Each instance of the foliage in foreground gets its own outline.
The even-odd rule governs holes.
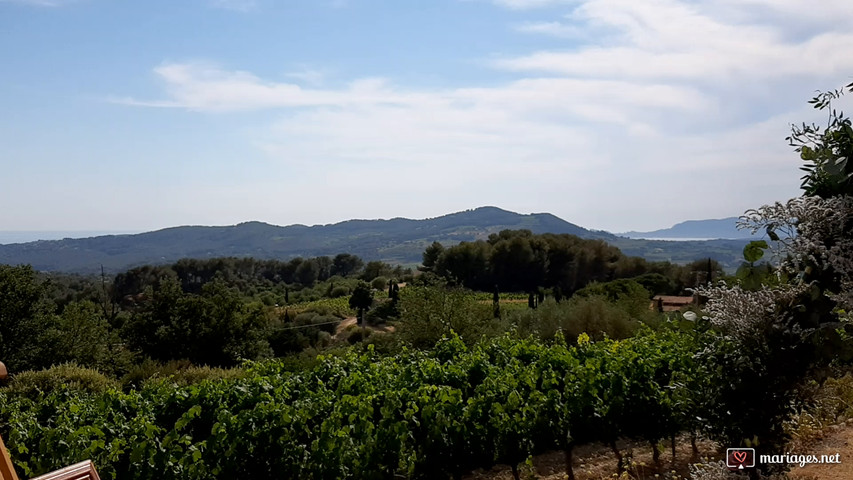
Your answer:
[[[280,360],[248,365],[245,378],[227,378],[180,387],[170,382],[149,383],[139,391],[90,394],[60,389],[34,399],[0,392],[0,426],[20,473],[26,478],[91,457],[105,478],[139,479],[282,478],[436,478],[459,477],[468,470],[500,463],[516,466],[533,453],[560,448],[570,452],[576,444],[627,437],[656,440],[687,428],[706,376],[692,360],[693,354],[709,337],[706,333],[669,331],[647,332],[627,340],[592,342],[582,335],[576,348],[559,341],[552,344],[503,336],[468,348],[456,335],[440,342],[432,352],[405,351],[393,357],[381,358],[371,352],[325,358],[313,369],[293,373]]]
[[[727,335],[732,344],[727,353],[714,352],[705,359],[723,368],[736,380],[720,391],[719,402],[732,407],[712,423],[719,426],[718,434],[729,444],[751,445],[756,447],[757,454],[783,451],[791,436],[783,426],[794,417],[793,405],[797,392],[809,378],[818,374],[834,361],[853,359],[850,341],[853,325],[848,312],[853,311],[853,161],[853,128],[850,120],[830,105],[853,87],[851,83],[843,89],[819,94],[810,103],[829,112],[827,127],[810,126],[794,127],[789,140],[804,161],[803,196],[746,212],[741,219],[740,227],[767,233],[780,260],[778,280],[770,285],[748,288],[722,285],[703,289],[701,293],[709,298],[707,309],[711,322]],[[750,263],[760,259],[768,244],[762,241],[754,243],[744,251]],[[744,421],[726,421],[735,417]],[[770,470],[770,466],[762,465],[764,471]]]

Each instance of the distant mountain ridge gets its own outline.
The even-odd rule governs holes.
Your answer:
[[[617,234],[617,235],[635,239],[749,239],[753,237],[749,231],[737,229],[736,224],[739,217],[729,217],[721,219],[691,220],[681,222],[669,228],[646,232],[639,232],[633,231]]]
[[[308,226],[304,225],[278,226],[256,221],[230,226],[179,226],[140,234],[108,235],[86,238],[38,241],[25,243],[0,245],[0,264],[29,264],[39,271],[98,273],[102,265],[107,272],[117,273],[139,265],[172,263],[183,258],[250,257],[261,259],[287,259],[295,257],[331,256],[340,253],[351,253],[368,260],[381,260],[392,264],[415,265],[420,263],[424,249],[434,241],[452,245],[465,241],[485,240],[491,234],[507,229],[527,229],[535,233],[572,234],[585,239],[599,239],[618,247],[626,255],[643,257],[651,261],[667,261],[683,264],[697,259],[711,257],[731,272],[742,262],[742,249],[748,240],[672,241],[631,239],[606,232],[586,229],[548,213],[519,214],[494,207],[482,207],[427,219],[350,220],[333,224]],[[698,235],[696,230],[683,230],[690,236]]]
[[[565,233],[587,238],[615,239],[610,233],[588,230],[547,213],[520,214],[493,207],[483,207],[428,219],[350,220],[333,224],[308,226],[304,225],[276,226],[261,222],[247,222],[232,226],[183,226],[130,235],[110,235],[87,238],[40,241],[17,244],[0,245],[0,264],[30,264],[39,271],[97,272],[101,265],[113,272],[144,264],[173,262],[183,258],[207,258],[229,256],[250,256],[261,259],[276,258],[309,257],[347,252],[358,255],[368,260],[378,259],[393,263],[408,264],[418,263],[425,248],[434,241],[450,244],[487,238],[489,234],[506,229],[528,229],[535,233]]]

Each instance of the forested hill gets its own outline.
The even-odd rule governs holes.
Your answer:
[[[301,225],[277,226],[259,222],[248,222],[233,226],[212,227],[204,226],[185,226],[132,235],[117,235],[0,245],[0,264],[30,264],[38,270],[79,272],[84,273],[99,271],[102,264],[107,271],[118,272],[137,265],[172,262],[184,258],[208,258],[228,256],[251,256],[259,259],[324,256],[345,252],[355,254],[367,260],[381,260],[391,263],[410,264],[419,263],[426,247],[434,241],[450,244],[487,238],[489,234],[506,229],[528,229],[535,233],[567,233],[585,238],[616,239],[612,234],[588,230],[546,213],[524,215],[492,207],[483,207],[424,220],[397,218],[387,220],[352,220],[334,224],[309,226]]]

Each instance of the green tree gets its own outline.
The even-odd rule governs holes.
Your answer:
[[[235,365],[242,359],[261,359],[271,354],[267,340],[267,322],[260,307],[246,306],[237,292],[228,288],[222,280],[215,280],[205,285],[201,294],[185,294],[176,280],[168,279],[162,283],[158,289],[149,289],[149,299],[131,317],[124,329],[124,334],[133,348],[154,359],[161,360],[188,359],[194,363],[221,366]]]
[[[379,261],[370,261],[365,266],[361,275],[361,279],[369,282],[372,281],[378,277],[383,276],[390,277],[394,275],[394,268],[386,263]]]
[[[338,275],[345,277],[357,274],[364,265],[364,261],[358,256],[346,253],[342,253],[335,256],[332,262],[332,275]]]
[[[440,243],[436,241],[427,247],[423,254],[422,260],[422,264],[418,269],[425,272],[434,272],[439,259],[441,255],[445,250],[444,246]]]
[[[112,329],[101,308],[91,301],[69,303],[58,318],[55,326],[45,334],[55,348],[53,363],[74,362],[83,367],[94,368],[102,372],[118,375],[130,368],[131,360],[130,352],[125,349],[117,332]]]
[[[56,326],[56,319],[52,311],[52,306],[47,299],[44,285],[37,280],[36,274],[31,266],[14,266],[0,265],[0,358],[6,365],[10,372],[15,372],[49,366],[52,362],[52,347],[45,337],[45,333]]]
[[[295,280],[305,286],[313,286],[316,281],[318,280],[320,271],[319,265],[313,260],[305,260],[299,264],[295,272]]]
[[[363,323],[365,311],[369,309],[373,302],[373,292],[371,286],[366,282],[360,280],[354,289],[349,301],[350,308],[357,310],[357,321],[358,325],[362,325]]]

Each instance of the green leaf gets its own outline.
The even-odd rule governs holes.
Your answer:
[[[744,257],[748,262],[752,263],[761,259],[764,255],[764,250],[770,248],[766,241],[762,240],[758,241],[753,241],[748,244],[744,247],[743,252]]]

